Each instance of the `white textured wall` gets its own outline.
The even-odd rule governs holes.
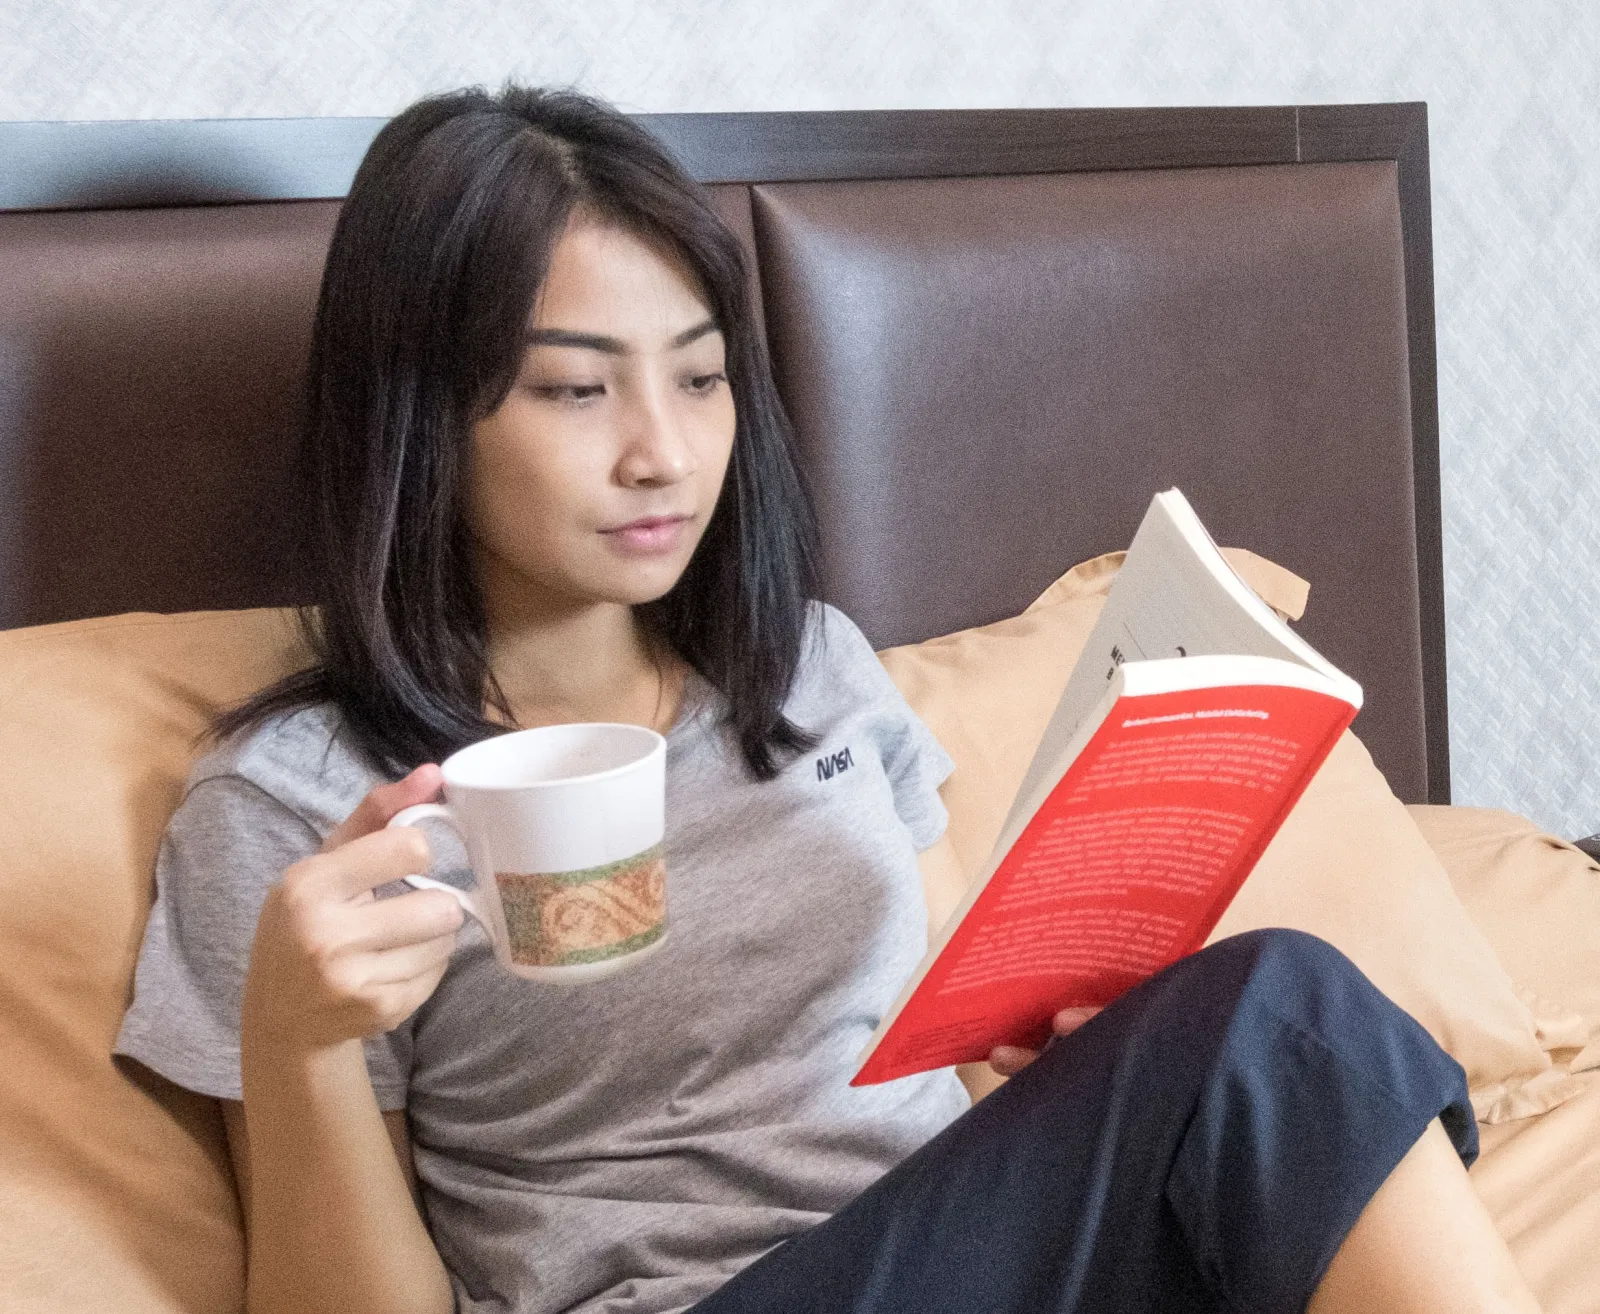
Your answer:
[[[1572,836],[1600,829],[1600,637],[1590,615],[1600,596],[1600,5],[1596,0],[987,0],[683,0],[671,5],[639,0],[171,0],[0,0],[0,119],[388,114],[425,91],[506,78],[581,85],[636,111],[1306,102],[1417,99],[1430,102],[1454,766],[1457,801],[1512,807]]]

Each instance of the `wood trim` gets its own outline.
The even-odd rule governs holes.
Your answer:
[[[114,121],[110,122],[0,122],[0,211],[105,209],[292,200],[342,198],[367,147],[386,120],[379,118],[307,118],[303,119]]]
[[[860,111],[808,113],[647,115],[640,119],[701,181],[750,183],[1019,174],[1095,170],[1290,163],[1295,161],[1295,110],[1291,107]]]
[[[1296,111],[1291,107],[876,111],[644,115],[639,118],[702,182],[772,182],[1288,163],[1296,160]],[[376,118],[312,118],[0,123],[0,210],[90,209],[337,198],[345,194],[364,151],[385,120]]]
[[[1395,161],[1400,205],[1406,297],[1420,621],[1427,742],[1428,799],[1437,805],[1450,803],[1447,656],[1442,535],[1442,501],[1427,105],[1416,103],[1303,107],[1299,112],[1300,157],[1305,163],[1379,159]]]

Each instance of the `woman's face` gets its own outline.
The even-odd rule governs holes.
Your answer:
[[[532,313],[519,374],[502,404],[475,426],[468,513],[486,593],[514,590],[536,606],[647,602],[665,594],[683,573],[715,507],[734,441],[735,410],[725,375],[725,343],[696,281],[672,257],[621,229],[575,219],[554,248],[546,280]]]

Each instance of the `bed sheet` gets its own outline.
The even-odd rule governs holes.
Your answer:
[[[1547,1314],[1600,1314],[1600,1070],[1573,1077],[1585,1086],[1581,1093],[1543,1115],[1481,1128],[1482,1154],[1472,1170],[1472,1180]]]

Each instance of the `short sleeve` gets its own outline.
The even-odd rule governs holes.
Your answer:
[[[896,811],[909,830],[919,853],[931,847],[944,835],[949,816],[938,790],[954,769],[953,759],[889,681],[895,705],[886,722],[880,742],[880,754],[894,794]]]
[[[938,790],[954,769],[954,761],[902,695],[857,625],[836,608],[829,606],[818,609],[827,657],[827,686],[834,697],[849,691],[866,703],[865,712],[882,766],[893,792],[895,811],[908,829],[919,853],[935,845],[948,825],[948,814]]]
[[[239,1030],[242,996],[257,920],[268,891],[287,867],[319,849],[320,837],[309,823],[256,785],[238,775],[218,775],[196,782],[171,820],[160,845],[156,874],[156,894],[137,963],[133,1001],[125,1016],[112,1053],[139,1062],[183,1087],[218,1098],[241,1099]],[[409,1055],[408,1028],[365,1041],[368,1068],[382,1109],[404,1108]]]

